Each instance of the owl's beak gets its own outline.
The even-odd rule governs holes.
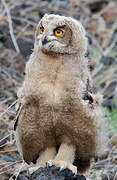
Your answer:
[[[45,35],[44,38],[42,40],[42,45],[44,45],[48,43],[49,42],[51,41],[47,40],[47,37]]]

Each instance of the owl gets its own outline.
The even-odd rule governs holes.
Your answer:
[[[89,69],[88,60],[85,55],[87,50],[87,40],[85,30],[80,22],[70,17],[66,17],[52,14],[48,15],[46,14],[40,21],[36,28],[34,49],[32,54],[26,65],[26,72],[25,79],[22,86],[18,92],[18,97],[19,107],[17,111],[15,126],[15,132],[18,149],[24,160],[28,164],[32,163],[36,164],[35,168],[44,167],[47,163],[48,167],[54,165],[60,167],[60,169],[69,168],[75,173],[80,172],[85,172],[90,166],[91,161],[94,156],[103,149],[102,145],[104,145],[104,138],[102,138],[103,128],[103,120],[100,109],[100,97],[92,92],[92,81]]]

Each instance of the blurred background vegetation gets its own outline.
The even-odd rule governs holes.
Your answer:
[[[94,90],[103,94],[102,108],[104,109],[108,125],[107,129],[108,133],[108,146],[104,157],[100,157],[99,161],[93,163],[90,172],[86,175],[90,179],[99,179],[108,180],[108,177],[113,180],[117,180],[117,163],[116,159],[117,155],[117,87],[117,0],[33,0],[1,0],[0,3],[0,140],[0,180],[11,179],[16,179],[20,170],[23,174],[24,170],[21,170],[22,160],[18,154],[13,133],[13,128],[15,113],[15,109],[14,105],[17,98],[17,91],[21,84],[24,78],[24,73],[25,65],[32,51],[34,42],[34,34],[36,25],[45,13],[52,13],[61,15],[70,16],[81,21],[86,30],[88,39],[88,48],[87,55],[89,59],[90,67],[94,83]],[[18,179],[25,177],[21,175]]]

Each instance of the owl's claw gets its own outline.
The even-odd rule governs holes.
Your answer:
[[[63,161],[59,160],[61,161],[51,160],[49,160],[47,163],[47,167],[51,167],[53,165],[57,166],[55,167],[60,167],[60,171],[61,171],[66,168],[70,169],[74,174],[75,176],[77,173],[77,167],[73,165],[70,163]]]
[[[74,172],[72,171],[74,175],[75,178],[78,173],[76,169],[75,168]]]
[[[46,165],[47,167],[48,168],[52,166],[53,164],[51,160],[49,160]],[[64,165],[62,165],[60,166],[60,170],[61,172],[64,168],[65,169]]]
[[[31,174],[36,171],[39,167],[32,167],[28,169],[29,174]]]
[[[52,166],[53,165],[51,160],[50,159],[47,163],[47,168]]]
[[[60,171],[64,170],[65,168],[63,164],[61,167],[60,165]]]

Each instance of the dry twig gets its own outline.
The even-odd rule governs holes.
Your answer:
[[[17,100],[13,102],[4,112],[0,114],[0,118],[6,113],[10,110],[9,109],[17,103]]]
[[[108,46],[104,52],[104,55],[108,55],[115,45],[117,41],[117,35],[116,35],[113,41],[109,47]],[[111,37],[113,33],[115,30],[116,28],[117,30],[117,18],[116,18],[112,26],[111,31],[110,37]],[[110,39],[111,39],[112,38],[110,38]]]
[[[14,175],[15,176],[15,180],[17,180],[18,177],[22,168],[23,168],[25,162],[23,161],[19,169],[17,170],[19,171],[17,171],[11,176],[9,180],[13,180]]]
[[[21,21],[26,23],[35,27],[37,24],[32,21],[29,20],[25,18],[12,16],[12,19]]]
[[[0,169],[0,175],[5,173],[9,171],[11,171],[11,169],[10,168],[16,164],[19,163],[20,163],[24,160],[21,160],[13,162],[6,166]],[[2,171],[5,169],[6,169],[8,170]],[[9,169],[7,169],[8,167]]]
[[[9,25],[9,29],[11,37],[12,40],[15,48],[18,53],[20,53],[20,50],[16,41],[13,30],[12,21],[10,13],[6,3],[5,0],[2,0],[2,3],[4,7],[7,14]]]
[[[0,138],[0,142],[1,142],[6,139],[14,133],[11,133],[9,134],[1,139]]]
[[[93,36],[88,32],[87,31],[88,36],[92,38],[93,42],[93,43],[95,46],[99,51],[101,55],[104,55],[103,50],[101,46],[94,36]]]

